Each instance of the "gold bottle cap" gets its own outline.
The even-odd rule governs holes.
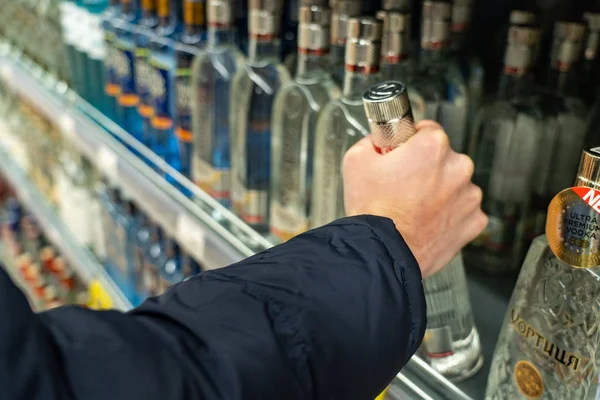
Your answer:
[[[346,44],[348,22],[350,18],[360,15],[361,9],[361,5],[360,1],[344,0],[338,0],[331,5],[332,14],[331,15],[331,36],[330,41],[332,45],[343,46]]]
[[[554,69],[561,71],[568,71],[576,64],[580,56],[582,42],[586,29],[585,25],[580,23],[559,21],[555,24],[554,35],[554,42],[552,48],[551,64]]]
[[[207,16],[208,24],[212,26],[221,27],[227,27],[231,25],[233,21],[233,17],[231,0],[208,0],[207,5]]]
[[[520,25],[524,26],[536,24],[536,16],[534,12],[523,10],[513,10],[510,14],[509,21],[509,25]]]
[[[396,148],[415,134],[414,120],[406,86],[403,83],[395,81],[387,81],[372,86],[363,96],[363,104],[370,128],[374,145],[379,149],[386,150]]]
[[[280,27],[280,14],[282,5],[280,0],[249,0],[249,31],[251,38],[266,41],[274,40],[279,33]]]
[[[423,4],[422,23],[421,45],[422,49],[429,50],[442,50],[449,46],[452,10],[451,4],[446,2],[426,0]]]
[[[351,18],[348,23],[347,38],[345,57],[345,65],[346,71],[351,72],[365,74],[371,74],[379,71],[379,65],[381,49],[382,29],[382,24],[377,19],[368,17],[361,17],[359,18]]]
[[[329,47],[329,36],[330,10],[326,8],[312,5],[314,6],[304,6],[300,7],[298,33],[298,51],[301,53],[309,53],[317,55],[323,55],[327,54]]]
[[[408,53],[410,45],[410,21],[411,17],[409,13],[390,12],[386,12],[383,21],[382,54],[382,62],[393,64],[400,62],[408,58]]]
[[[575,186],[584,186],[596,189],[600,189],[600,147],[586,147],[583,151],[575,183]]]

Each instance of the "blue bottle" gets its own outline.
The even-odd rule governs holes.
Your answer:
[[[150,95],[150,77],[151,75],[149,41],[158,23],[158,17],[156,11],[156,6],[157,0],[144,0],[141,4],[141,17],[138,23],[135,38],[136,49],[135,52],[135,64],[136,90],[139,98],[139,102],[137,110],[140,117],[137,121],[140,125],[135,130],[141,132],[142,143],[147,147],[151,147],[151,120],[153,116],[153,112],[152,99]]]
[[[106,0],[83,0],[88,13],[88,22],[87,20],[88,29],[87,64],[86,68],[87,74],[86,79],[87,85],[88,101],[96,108],[104,113],[108,112],[108,106],[104,94],[104,62],[106,51],[104,44],[104,38],[102,26],[102,15],[108,4]]]
[[[161,228],[156,224],[152,224],[150,228],[150,244],[147,248],[144,259],[144,263],[142,276],[143,282],[143,295],[151,297],[160,294],[160,289],[161,285],[160,278],[160,269],[164,258],[164,254]]]
[[[103,77],[104,89],[105,107],[104,114],[113,120],[116,120],[118,99],[120,91],[120,83],[116,73],[115,62],[116,58],[115,51],[116,35],[113,22],[120,14],[120,9],[119,0],[110,0],[110,3],[101,17],[104,36],[105,57],[104,60],[104,79]]]
[[[181,269],[181,250],[177,243],[172,239],[167,237],[164,241],[164,259],[160,269],[160,292],[163,293],[170,287],[185,280]]]
[[[175,76],[176,72],[175,49],[175,40],[181,31],[180,18],[182,14],[182,0],[158,0],[157,12],[159,20],[157,27],[149,40],[151,72],[150,77],[150,94],[152,99],[153,115],[151,122],[151,131],[152,129],[150,148],[160,157],[174,168],[180,171],[180,164],[178,146],[174,126],[176,103]]]
[[[141,141],[141,132],[136,132],[135,128],[141,125],[138,123],[139,115],[136,109],[139,103],[139,99],[136,92],[135,69],[135,37],[136,25],[139,19],[139,9],[137,1],[131,0],[123,0],[121,3],[121,15],[113,22],[116,38],[115,47],[116,51],[115,68],[119,82],[120,92],[118,98],[117,117],[117,121],[120,125],[137,139]]]
[[[183,19],[184,23],[182,31],[175,46],[176,68],[176,92],[177,96],[176,107],[176,134],[179,145],[180,167],[183,175],[190,178],[191,172],[193,134],[192,129],[192,116],[193,112],[192,105],[192,64],[200,48],[205,41],[206,35],[204,17],[204,0],[184,0],[184,6]]]

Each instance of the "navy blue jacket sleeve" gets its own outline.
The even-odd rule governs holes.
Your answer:
[[[419,267],[390,219],[368,216],[342,219],[322,228],[310,231],[288,242],[226,268],[203,273],[170,289],[162,296],[151,299],[128,313],[113,311],[98,312],[75,307],[64,307],[38,314],[32,312],[23,296],[4,273],[0,274],[0,397],[10,399],[115,399],[174,400],[215,399],[282,400],[309,399],[372,400],[405,364],[419,346],[425,329],[425,303]]]

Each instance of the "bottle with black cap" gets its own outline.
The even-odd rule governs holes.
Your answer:
[[[451,380],[460,380],[468,378],[477,372],[483,364],[479,335],[473,320],[464,267],[460,253],[443,270],[423,281],[427,305],[427,328],[421,349],[422,353],[434,369]],[[406,88],[401,82],[388,81],[373,86],[364,94],[363,101],[374,145],[384,154],[403,144],[415,133],[414,121],[408,94]]]
[[[546,234],[535,239],[526,257],[508,307],[492,361],[485,398],[491,400],[527,398],[532,399],[595,399],[600,388],[598,383],[600,348],[599,320],[600,288],[599,276],[600,270],[599,210],[600,184],[600,148],[587,148],[583,150],[574,186],[558,193],[550,203]]]
[[[231,148],[232,200],[234,210],[241,219],[256,230],[263,231],[268,230],[269,216],[269,197],[271,170],[271,118],[274,99],[281,86],[290,79],[289,73],[281,63],[279,31],[280,25],[281,0],[249,0],[249,33],[250,37],[248,55],[245,67],[238,70],[233,80],[231,91],[230,115],[230,125],[232,127]]]
[[[230,140],[233,128],[230,124],[230,105],[232,81],[237,71],[243,68],[244,59],[235,42],[234,16],[233,0],[208,0],[207,7],[208,32],[206,46],[197,55],[192,67],[192,96],[191,100],[193,109],[192,117],[193,137],[192,180],[203,190],[226,207],[231,207]]]
[[[322,226],[344,215],[343,192],[341,174],[341,161],[344,154],[353,144],[369,133],[369,128],[362,104],[362,96],[365,90],[380,79],[379,68],[382,28],[381,22],[374,18],[364,17],[362,18],[349,18],[348,25],[345,58],[345,72],[342,98],[331,102],[324,108],[317,122],[315,137],[312,191],[311,226]]]
[[[309,228],[312,169],[314,136],[318,116],[325,106],[331,101],[339,99],[341,92],[338,86],[334,83],[328,69],[330,11],[328,7],[313,6],[301,6],[298,36],[298,60],[295,79],[284,84],[276,97],[273,109],[272,126],[272,167],[270,213],[270,231],[278,241],[285,241]]]
[[[540,33],[538,29],[527,27],[511,27],[508,36],[504,69],[497,95],[491,102],[484,104],[473,123],[471,156],[475,164],[475,171],[473,180],[483,191],[483,210],[488,214],[490,222],[482,234],[464,250],[466,264],[472,267],[479,268],[491,273],[498,273],[516,270],[520,264],[522,237],[531,196],[537,153],[542,133],[542,122],[540,109],[531,98],[531,88],[530,71],[535,64]]]
[[[463,75],[455,58],[451,56],[450,48],[452,13],[452,5],[448,2],[437,0],[426,0],[423,4],[422,20],[421,57],[419,69],[408,81],[413,112],[416,120],[429,119],[435,120],[443,125],[448,135],[452,148],[456,151],[462,152],[466,146],[467,120],[469,105],[468,91]]]

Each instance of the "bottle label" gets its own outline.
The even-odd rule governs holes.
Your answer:
[[[546,230],[549,246],[558,259],[569,265],[578,268],[594,268],[600,266],[600,254],[597,250],[600,246],[600,191],[586,187],[573,187],[560,192],[549,204]]]
[[[234,209],[240,218],[245,222],[253,225],[266,224],[268,217],[268,192],[265,190],[248,190],[240,178],[234,176],[232,190],[232,200]]]
[[[230,196],[230,169],[218,169],[199,157],[194,158],[194,174],[195,184],[212,197],[217,200],[228,199]]]
[[[125,107],[135,107],[138,105],[139,99],[136,92],[136,85],[134,72],[135,70],[134,66],[135,60],[134,48],[133,44],[126,41],[117,39],[115,44],[115,70],[119,83],[119,92],[120,92],[118,100],[120,106]]]
[[[177,51],[177,58],[176,82],[177,102],[177,136],[180,142],[191,143],[193,138],[192,129],[192,86],[191,69],[195,54],[190,53],[183,51]]]
[[[149,87],[154,113],[151,122],[153,128],[159,130],[169,130],[173,129],[175,106],[174,73],[175,75],[175,63],[169,61],[165,56],[163,60],[157,57],[151,56],[150,60],[151,66],[150,83]]]
[[[271,232],[278,238],[283,241],[286,241],[308,230],[308,219],[303,215],[293,210],[288,208],[277,202],[273,202],[271,206]]]
[[[135,62],[136,88],[139,98],[138,113],[143,117],[147,119],[151,119],[153,115],[152,99],[150,93],[149,87],[152,74],[152,68],[149,61],[150,52],[148,48],[138,46],[135,51]]]
[[[544,392],[544,383],[541,375],[537,368],[532,363],[522,360],[516,363],[513,374],[515,383],[520,392],[529,399],[537,399],[541,397]]]
[[[443,326],[443,327],[432,329],[426,329],[426,330],[422,344],[422,348],[428,358],[443,358],[448,357],[454,354],[452,347],[452,333],[449,326]]]

